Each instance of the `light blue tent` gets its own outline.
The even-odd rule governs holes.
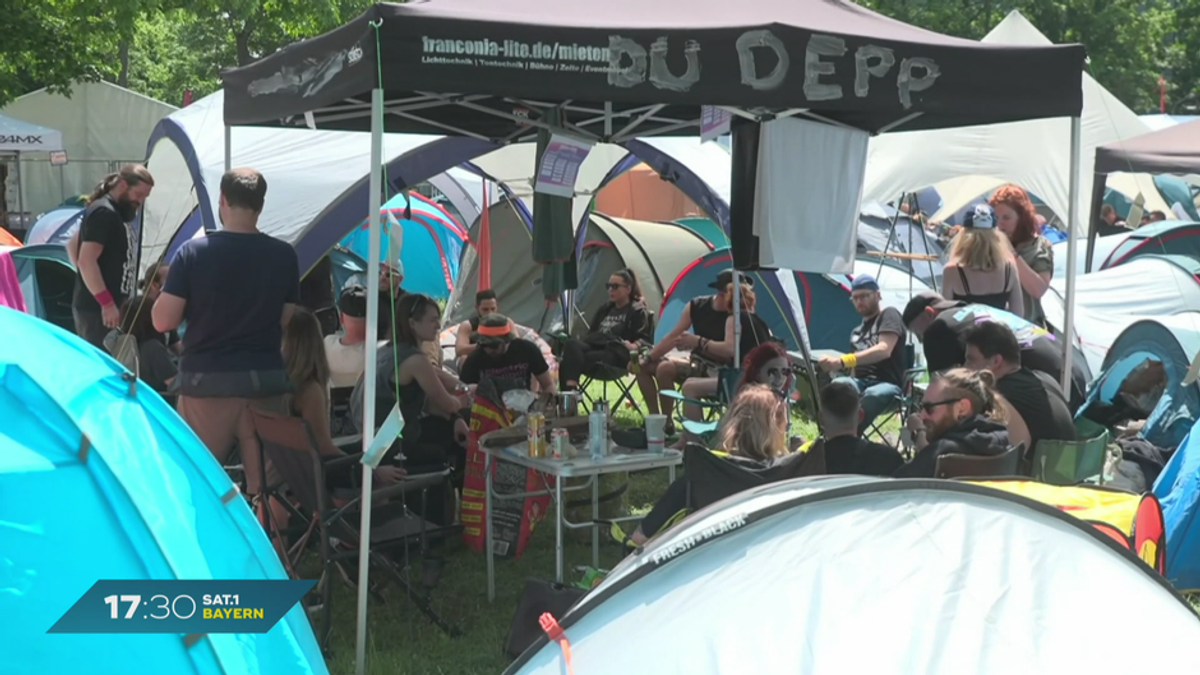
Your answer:
[[[1153,491],[1160,501],[1167,533],[1166,563],[1166,577],[1177,588],[1184,592],[1200,592],[1200,521],[1197,517],[1200,513],[1200,423],[1197,423],[1179,446],[1156,481]]]
[[[267,634],[209,634],[188,645],[178,634],[47,634],[47,630],[99,579],[283,579],[287,577],[264,532],[226,474],[188,427],[159,396],[130,378],[118,363],[75,336],[34,317],[0,307],[0,332],[7,344],[0,361],[0,545],[0,671],[13,673],[114,675],[135,672],[185,674],[320,674],[328,673],[304,609],[298,604]]]
[[[1197,383],[1183,384],[1192,359],[1200,349],[1200,317],[1194,311],[1132,322],[1114,341],[1104,359],[1100,374],[1090,387],[1087,400],[1077,415],[1105,424],[1109,423],[1107,409],[1122,404],[1121,389],[1126,380],[1140,368],[1159,364],[1166,381],[1161,382],[1162,392],[1156,401],[1138,402],[1153,407],[1140,434],[1158,447],[1173,448],[1179,444],[1200,417],[1200,387]]]

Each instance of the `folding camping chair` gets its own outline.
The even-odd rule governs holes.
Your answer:
[[[1011,447],[1003,453],[993,456],[981,456],[952,453],[938,456],[935,467],[935,478],[946,479],[993,477],[1008,477],[1017,476],[1021,456],[1024,454],[1025,444],[1021,443]]]
[[[916,367],[915,362],[916,356],[914,344],[905,343],[905,363],[904,378],[900,395],[896,397],[892,405],[887,408],[875,418],[862,435],[864,439],[872,434],[886,443],[887,439],[883,431],[883,427],[889,419],[899,416],[901,425],[920,403],[925,389],[918,383],[919,377],[925,373],[925,369]],[[908,449],[899,447],[903,444],[903,434],[898,434],[895,443],[888,443],[903,453]]]
[[[307,531],[285,554],[285,563],[289,563],[303,551],[314,531],[319,538],[322,573],[320,584],[322,624],[318,637],[323,650],[327,651],[332,627],[332,578],[334,570],[357,559],[359,554],[361,494],[357,494],[342,506],[336,506],[325,479],[334,469],[358,472],[361,455],[348,455],[327,462],[320,457],[308,425],[302,419],[249,410],[264,457],[279,474],[283,484],[268,487],[263,496],[267,498],[274,496]],[[373,510],[375,522],[369,535],[371,566],[401,588],[424,615],[451,636],[461,635],[460,631],[440,617],[432,608],[427,598],[416,592],[393,555],[418,542],[421,552],[427,552],[430,537],[444,537],[461,530],[459,526],[431,528],[424,518],[429,489],[443,485],[451,495],[449,466],[426,472],[411,474],[398,484],[374,491],[374,503],[418,493],[421,505],[420,515],[414,515],[403,502],[383,504]],[[267,522],[268,531],[277,529]]]
[[[631,373],[625,368],[620,368],[605,364],[595,364],[584,369],[579,386],[582,397],[583,414],[587,414],[594,406],[597,400],[609,401],[608,388],[611,383],[618,391],[619,395],[615,402],[611,403],[610,410],[617,411],[624,402],[628,402],[633,409],[639,414],[645,414],[633,398],[633,388],[636,384],[636,378],[630,378]],[[601,383],[601,393],[599,397],[592,397],[589,392],[590,385],[595,382]]]
[[[1101,429],[1098,435],[1080,440],[1070,441],[1043,439],[1039,441],[1034,449],[1031,474],[1034,480],[1055,485],[1073,485],[1083,482],[1093,482],[1103,485],[1109,433],[1107,429]]]
[[[689,443],[685,446],[683,459],[684,475],[677,480],[684,481],[685,495],[685,507],[670,516],[652,536],[656,536],[669,529],[692,513],[740,492],[768,484],[801,477],[823,475],[826,471],[824,438],[819,438],[804,452],[796,452],[767,467],[747,460],[730,457],[727,453],[712,451],[697,443]],[[600,521],[609,523],[614,538],[628,547],[633,547],[615,521]]]
[[[684,396],[682,390],[672,389],[661,389],[659,395],[676,402],[676,420],[682,428],[687,429],[689,420],[683,416],[683,404],[689,404],[700,407],[704,417],[703,423],[713,423],[723,409],[732,403],[739,382],[742,378],[742,369],[731,366],[724,366],[699,357],[691,357],[710,371],[716,371],[716,394],[698,399],[693,399]]]

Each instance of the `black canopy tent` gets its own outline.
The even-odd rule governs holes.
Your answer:
[[[464,134],[496,141],[526,139],[546,109],[561,107],[569,130],[597,140],[619,142],[635,135],[696,134],[701,105],[727,106],[752,119],[768,114],[802,114],[876,133],[1078,115],[1082,107],[1080,80],[1085,54],[1081,46],[1000,46],[951,37],[904,24],[842,0],[752,0],[731,5],[723,0],[690,0],[686,2],[527,0],[499,4],[482,0],[433,0],[403,4],[378,4],[337,30],[290,46],[253,64],[223,73],[226,124],[276,124],[362,131],[369,130],[369,92],[382,85],[389,132]]]
[[[1091,269],[1098,226],[1108,174],[1120,172],[1185,175],[1200,175],[1200,120],[1172,126],[1127,140],[1117,141],[1097,148],[1094,165],[1096,177],[1094,183],[1089,224],[1089,236],[1085,269]]]
[[[1082,109],[1081,77],[1085,56],[1082,46],[997,46],[946,36],[898,22],[844,0],[682,0],[678,2],[554,0],[426,0],[399,5],[379,4],[335,31],[290,46],[255,63],[223,73],[227,153],[230,125],[274,125],[372,131],[369,265],[378,266],[381,144],[383,132],[448,133],[503,143],[533,140],[539,128],[554,128],[594,141],[621,143],[637,136],[698,134],[703,106],[716,106],[752,123],[796,115],[874,133],[996,123],[1048,117],[1072,117],[1073,157],[1078,157],[1078,116]],[[357,668],[364,668],[367,556],[360,557]],[[378,274],[370,272],[368,332],[375,330]],[[368,342],[365,380],[369,389],[375,384],[375,342]],[[457,157],[421,162],[432,176],[463,160]],[[732,229],[752,232],[752,221],[734,216]],[[367,391],[365,417],[372,420],[374,397]],[[370,505],[370,477],[366,477],[362,503]],[[364,508],[363,531],[369,531],[370,508]],[[732,202],[746,201],[735,186]],[[364,448],[373,441],[368,427]]]

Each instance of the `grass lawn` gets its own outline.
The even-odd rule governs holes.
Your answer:
[[[519,560],[496,560],[496,601],[489,603],[486,596],[486,559],[456,542],[449,550],[439,586],[431,592],[433,607],[448,621],[462,629],[463,637],[452,639],[435,627],[410,603],[403,592],[394,586],[384,587],[385,604],[372,599],[368,610],[368,674],[476,675],[501,673],[510,662],[501,649],[527,578],[553,579],[555,558],[553,521],[543,521],[534,532],[529,546]],[[356,592],[337,579],[334,585],[332,655],[328,668],[336,675],[354,674]],[[668,477],[666,469],[632,474],[625,497],[626,510],[633,513],[645,513],[666,488]],[[566,532],[565,564],[568,582],[580,580],[574,566],[591,564],[590,531]],[[601,567],[610,568],[621,558],[620,547],[602,531],[601,536]],[[613,413],[620,426],[636,426],[642,424],[642,416],[627,406]],[[812,438],[817,428],[811,421],[796,418],[793,428],[805,438]],[[420,561],[414,557],[412,565],[413,582],[419,586]],[[319,575],[315,558],[308,579]],[[638,406],[643,404],[640,394],[635,393]],[[598,384],[590,393],[599,394]]]

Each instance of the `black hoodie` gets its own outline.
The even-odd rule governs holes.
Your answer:
[[[991,456],[1000,455],[1009,449],[1010,441],[1007,428],[1003,425],[979,415],[973,415],[961,420],[941,437],[932,441],[923,449],[917,453],[913,460],[897,469],[893,476],[904,478],[930,478],[934,477],[938,457],[945,454],[960,454],[982,456]]]

